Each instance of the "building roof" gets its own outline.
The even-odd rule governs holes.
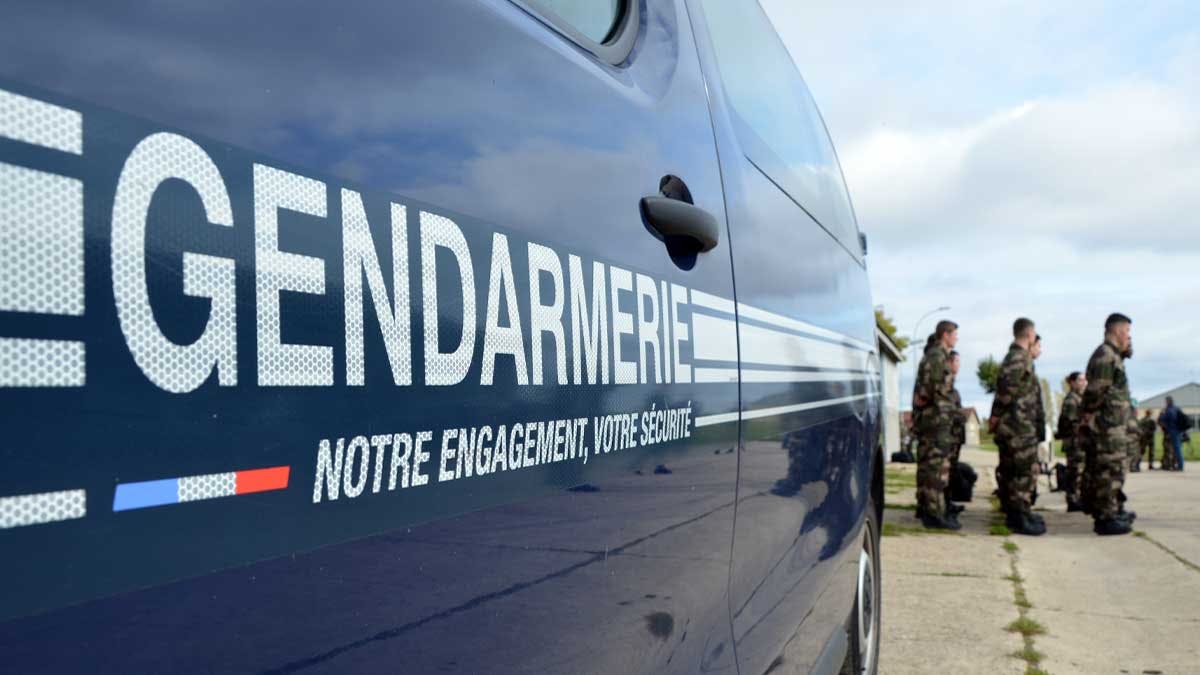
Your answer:
[[[1139,407],[1144,409],[1149,408],[1165,408],[1165,398],[1171,395],[1176,406],[1189,408],[1200,407],[1200,383],[1191,382],[1146,399],[1139,402]]]
[[[979,423],[980,419],[977,412],[975,407],[961,408],[961,413],[967,418],[974,417],[977,423]]]
[[[895,341],[884,332],[877,322],[876,337],[881,349],[880,350],[883,356],[895,363],[904,361],[903,351],[896,345]]]

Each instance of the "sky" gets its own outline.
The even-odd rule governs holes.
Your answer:
[[[975,364],[989,354],[1001,359],[1011,342],[1011,323],[1021,315],[1035,320],[1045,348],[1036,370],[1057,390],[1068,372],[1082,369],[1103,338],[1104,317],[1117,310],[1133,317],[1134,357],[1126,363],[1133,397],[1141,400],[1200,377],[1200,2],[1050,3],[1020,0],[977,2],[898,2],[761,0],[817,101],[839,154],[860,226],[869,239],[868,263],[874,299],[894,320],[901,335],[911,335],[918,318],[941,305],[952,308],[925,320],[917,333],[922,343],[940,317],[957,321],[963,366],[957,382],[965,404],[987,411],[992,403],[975,378]],[[911,362],[903,364],[901,386],[905,408],[912,388]]]

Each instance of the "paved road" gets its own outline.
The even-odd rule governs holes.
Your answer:
[[[1031,607],[1026,613],[1048,631],[1033,638],[1034,648],[1045,656],[1039,667],[1051,673],[1200,673],[1200,465],[1185,473],[1144,472],[1131,475],[1126,487],[1131,507],[1140,514],[1135,527],[1144,536],[1098,537],[1092,534],[1090,517],[1065,513],[1062,494],[1044,492],[1036,505],[1048,522],[1049,533],[1041,538],[988,535],[994,516],[986,499],[991,492],[996,454],[970,449],[963,454],[981,473],[975,501],[968,505],[962,535],[900,534],[883,538],[884,593],[881,673],[1025,673],[1026,663],[1012,655],[1024,646],[1021,636],[1004,630],[1018,615],[1011,576],[1014,564]],[[884,521],[902,528],[920,527],[909,510],[887,509]],[[912,489],[888,495],[888,504],[912,504]],[[1005,540],[1018,545],[1015,552],[1005,551]],[[914,465],[892,465],[910,473]]]

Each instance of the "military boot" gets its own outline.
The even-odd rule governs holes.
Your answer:
[[[961,529],[961,525],[955,520],[949,519],[945,516],[924,512],[920,517],[923,526],[927,529],[931,529],[950,530],[955,531]]]
[[[1094,526],[1094,532],[1098,535],[1104,536],[1113,535],[1123,535],[1132,532],[1132,526],[1130,522],[1119,518],[1115,518],[1096,519]]]
[[[1033,514],[1015,511],[1009,513],[1006,517],[1006,524],[1014,534],[1021,534],[1031,536],[1040,536],[1046,532],[1046,527],[1044,521],[1032,518]]]
[[[956,510],[951,508],[954,504],[947,504],[947,511],[944,515],[944,519],[949,523],[956,527],[953,529],[961,529],[961,524],[958,518],[958,514],[963,510],[960,508]]]
[[[1068,500],[1067,503],[1067,509],[1066,509],[1068,513],[1075,512],[1079,512],[1085,510],[1080,502],[1073,500]]]

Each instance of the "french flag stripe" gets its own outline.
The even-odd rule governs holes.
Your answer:
[[[113,510],[120,511],[144,508],[286,489],[289,481],[290,466],[264,468],[212,474],[205,474],[166,479],[118,484],[114,495]]]
[[[167,479],[119,484],[114,495],[113,510],[118,511],[129,510],[178,503],[178,478]]]

